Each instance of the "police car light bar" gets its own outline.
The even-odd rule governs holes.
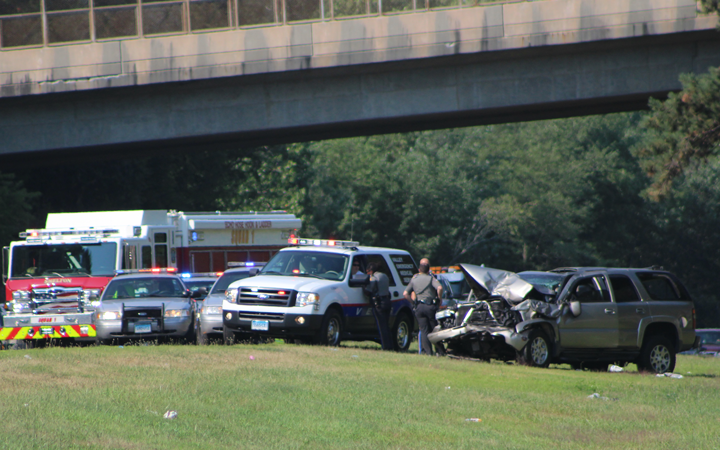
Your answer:
[[[223,272],[206,272],[202,273],[183,273],[179,275],[184,279],[188,278],[201,277],[219,277],[223,275]]]
[[[175,274],[177,271],[177,269],[173,267],[168,267],[166,268],[156,268],[134,269],[128,269],[116,270],[116,275],[130,274],[145,273],[162,273]]]
[[[355,247],[359,246],[359,242],[353,241],[325,240],[307,239],[296,237],[291,236],[288,240],[288,244],[299,246],[315,246],[342,247],[346,248]]]

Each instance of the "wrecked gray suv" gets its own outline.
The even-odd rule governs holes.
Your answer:
[[[547,272],[511,272],[466,264],[460,264],[472,289],[473,301],[438,313],[439,325],[428,337],[432,343],[443,342],[451,355],[481,359],[515,360],[531,366],[546,367],[551,363],[568,363],[577,368],[605,370],[610,363],[624,366],[631,362],[637,364],[639,370],[658,373],[673,372],[677,353],[695,346],[695,314],[693,302],[684,286],[672,273],[657,269],[587,268],[558,269]]]

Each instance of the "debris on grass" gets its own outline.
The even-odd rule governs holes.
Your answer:
[[[479,418],[467,418],[469,419],[465,419],[465,421],[470,422],[479,422],[483,421]]]
[[[252,355],[250,355],[249,358],[250,360],[254,360],[256,358]]]
[[[616,373],[623,372],[624,372],[624,368],[616,365],[610,365],[609,369],[608,367],[608,372]]]
[[[601,397],[599,393],[594,393],[587,397],[589,399],[597,399],[606,400],[604,401],[610,400],[606,397],[602,396]]]
[[[30,355],[24,355],[24,358],[27,359],[32,359]]]
[[[178,414],[177,411],[169,410],[162,416],[166,419],[174,419],[176,418]]]
[[[657,374],[656,377],[668,377],[678,379],[682,379],[683,377],[682,375],[673,373],[665,373],[663,374]]]

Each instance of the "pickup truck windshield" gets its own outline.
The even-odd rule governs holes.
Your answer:
[[[265,265],[260,274],[265,275],[298,276],[309,276],[318,278],[341,281],[345,279],[348,269],[348,264],[349,258],[347,255],[312,251],[299,251],[284,251],[277,254]]]
[[[12,264],[9,277],[64,276],[78,276],[82,275],[105,276],[112,276],[115,272],[115,264],[117,252],[117,243],[74,244],[60,244],[16,246],[12,250]]]

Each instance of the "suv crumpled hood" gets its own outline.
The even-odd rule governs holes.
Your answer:
[[[243,279],[232,283],[228,288],[250,287],[277,288],[300,291],[309,292],[316,291],[323,288],[341,282],[336,280],[326,280],[309,277],[293,276],[259,275],[257,276]]]
[[[479,299],[485,298],[489,296],[501,296],[511,303],[516,304],[523,301],[534,288],[534,286],[520,278],[517,274],[507,271],[468,264],[459,264],[462,269],[471,288]]]

